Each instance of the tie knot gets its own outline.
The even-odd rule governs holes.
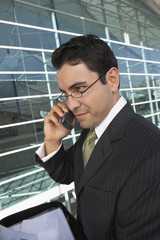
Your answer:
[[[95,128],[94,128],[90,129],[90,130],[87,136],[86,141],[90,141],[88,142],[94,141],[97,137],[95,130]]]

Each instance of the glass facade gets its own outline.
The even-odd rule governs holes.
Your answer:
[[[47,174],[40,166],[36,165],[34,158],[35,151],[43,141],[44,137],[43,130],[43,118],[50,109],[53,104],[53,99],[60,94],[56,78],[56,71],[52,67],[50,58],[53,51],[61,44],[74,36],[91,33],[97,35],[107,42],[113,50],[118,60],[121,81],[120,90],[121,94],[131,103],[135,111],[154,123],[160,128],[160,44],[159,40],[160,32],[160,16],[157,15],[144,5],[144,1],[132,0],[50,0],[0,0],[0,7],[0,82],[0,179],[0,217],[15,210],[25,204],[29,207],[35,202],[36,204],[57,199],[61,201],[74,213],[75,195],[73,185],[67,186],[59,185],[49,178]],[[78,137],[81,129],[77,122],[76,127],[66,139],[64,139],[64,144],[66,148],[72,145]]]

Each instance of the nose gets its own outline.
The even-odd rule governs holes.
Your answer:
[[[81,103],[79,98],[75,98],[71,96],[68,96],[66,104],[67,104],[68,108],[72,111],[73,111],[81,106]]]

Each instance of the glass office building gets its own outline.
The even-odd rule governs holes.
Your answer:
[[[35,163],[34,156],[36,150],[44,140],[43,127],[43,117],[49,112],[54,100],[60,93],[57,83],[56,76],[56,71],[52,67],[50,58],[53,51],[61,44],[75,36],[92,33],[97,35],[107,42],[113,50],[118,60],[121,84],[120,89],[121,94],[131,103],[135,111],[160,127],[160,43],[159,39],[160,33],[160,6],[156,5],[157,0],[152,0],[150,5],[141,0],[31,0],[0,0],[0,7],[0,114],[1,112],[0,122],[0,217],[33,205],[48,201],[57,200],[64,202],[68,208],[74,215],[75,201],[74,185],[65,186],[55,183],[41,167]],[[77,122],[75,128],[71,133],[64,141],[64,145],[66,148],[72,145],[79,136],[81,129]]]

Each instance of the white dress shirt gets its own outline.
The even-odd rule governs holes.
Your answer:
[[[97,136],[97,140],[96,138],[95,144],[96,144],[103,133],[115,117],[126,104],[127,102],[123,96],[122,95],[116,104],[115,104],[106,117],[95,129],[96,134]]]
[[[123,98],[125,97],[121,96],[117,103],[116,103],[110,111],[108,115],[106,117],[95,129],[96,135],[97,135],[97,139],[95,140],[95,144],[97,143],[103,133],[111,122],[119,112],[126,104],[128,102]],[[38,149],[36,152],[36,154],[40,157],[43,162],[45,162],[55,155],[59,150],[61,148],[62,142],[61,144],[57,150],[52,153],[48,154],[50,155],[45,156],[45,143],[43,143]]]

